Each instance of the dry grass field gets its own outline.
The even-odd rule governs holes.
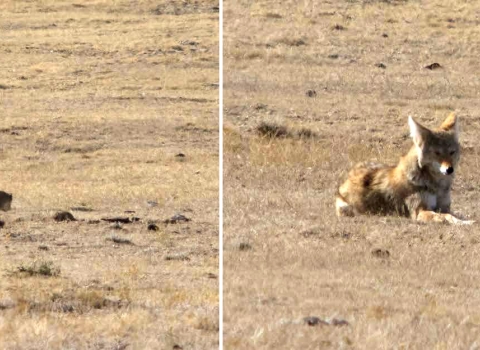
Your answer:
[[[478,194],[480,187],[478,143],[480,134],[479,65],[480,47],[477,39],[480,34],[478,2],[452,1],[295,1],[264,0],[256,1],[224,1],[225,44],[224,217],[224,305],[225,349],[478,349],[480,345],[480,238],[478,234]],[[410,114],[429,127],[438,125],[453,110],[461,118],[463,154],[453,190],[453,211],[477,221],[475,225],[468,227],[416,223],[404,218],[363,216],[338,220],[334,213],[334,194],[341,178],[352,165],[361,160],[374,160],[394,164],[411,145],[406,117]],[[262,122],[273,123],[286,128],[279,137],[260,136],[256,130]],[[303,319],[313,315],[324,321],[310,327]],[[424,68],[433,63],[440,63],[438,70]]]
[[[0,189],[13,193],[13,209],[0,215],[6,226],[0,230],[0,348],[7,349],[212,349],[218,346],[218,0],[181,1],[167,0],[115,1],[99,0],[77,1],[56,0],[26,1],[7,0],[0,3],[1,52],[0,77]],[[78,221],[56,223],[52,218],[58,210],[69,210]],[[119,225],[100,220],[117,216],[138,217],[140,221]],[[192,221],[169,224],[162,222],[176,214],[183,214]],[[152,221],[159,228],[155,231],[146,229]]]

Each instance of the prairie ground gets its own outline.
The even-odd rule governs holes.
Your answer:
[[[13,194],[13,209],[0,215],[6,226],[0,230],[0,341],[2,349],[210,349],[218,347],[218,1],[109,1],[103,0],[75,1],[7,1],[0,3],[0,27],[2,31],[0,73],[0,189]],[[52,218],[58,210],[69,210],[78,221],[56,223]],[[119,216],[139,220],[119,225],[100,220]],[[167,224],[164,220],[181,213],[191,221]],[[158,230],[146,229],[154,222]]]
[[[224,137],[224,333],[226,349],[475,349],[480,346],[480,304],[478,214],[478,192],[480,185],[478,142],[480,134],[478,60],[480,48],[476,39],[480,34],[476,3],[431,1],[427,3],[412,1],[238,1],[225,0]],[[374,160],[394,165],[410,145],[407,117],[410,113],[426,126],[437,126],[453,110],[460,118],[463,153],[453,190],[453,211],[478,222],[470,227],[415,223],[406,218],[361,216],[339,220],[334,215],[334,195],[340,180],[352,165],[361,160]],[[257,131],[262,122],[273,123],[279,127],[276,135],[269,135],[265,125],[262,137]],[[319,317],[317,325],[309,326],[304,317]],[[424,68],[438,62],[437,69]]]

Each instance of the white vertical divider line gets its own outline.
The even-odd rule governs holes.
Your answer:
[[[219,286],[219,349],[223,350],[223,313],[224,309],[223,298],[223,222],[223,0],[219,0],[219,77],[219,272],[218,276]]]

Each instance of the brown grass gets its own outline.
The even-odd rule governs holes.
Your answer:
[[[13,193],[13,211],[1,215],[6,224],[0,233],[0,269],[3,273],[0,289],[0,338],[3,349],[171,349],[175,345],[188,349],[212,349],[218,345],[218,146],[218,9],[218,1],[204,0],[193,2],[143,0],[139,1],[12,1],[0,2],[2,38],[0,72],[0,189]],[[94,211],[72,211],[77,222],[54,223],[54,212],[81,206]],[[116,228],[99,219],[114,216],[137,216],[142,220]],[[183,213],[193,221],[167,226],[161,222],[177,213]],[[39,267],[42,262],[48,262],[61,273],[45,277]],[[169,260],[165,257],[185,253],[190,260]],[[149,222],[157,222],[158,231],[146,230]],[[186,155],[181,161],[175,156],[178,152]]]
[[[479,332],[478,255],[479,249],[475,226],[421,225],[403,218],[362,216],[340,221],[334,215],[334,194],[340,178],[355,162],[370,159],[393,164],[411,145],[408,135],[407,116],[411,113],[428,126],[435,126],[453,110],[461,117],[463,157],[453,190],[453,210],[478,221],[475,191],[480,188],[479,157],[475,147],[480,134],[477,72],[479,49],[470,43],[480,32],[473,3],[453,3],[446,7],[440,2],[388,1],[284,2],[275,0],[238,2],[227,0],[225,4],[225,58],[224,229],[224,320],[226,349],[340,349],[460,349],[475,348]],[[255,129],[263,122],[284,126],[289,130],[310,129],[319,136],[314,139],[268,138],[258,136]],[[309,326],[303,321],[309,315],[328,321],[334,318],[348,321],[348,326],[325,325]],[[423,67],[435,62],[441,63],[442,69],[428,70]]]

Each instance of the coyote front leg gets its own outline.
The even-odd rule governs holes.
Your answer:
[[[437,213],[433,211],[425,210],[421,210],[416,217],[417,221],[428,222],[447,222],[452,224],[461,225],[470,225],[475,222],[472,220],[464,220],[460,219],[449,213]]]

